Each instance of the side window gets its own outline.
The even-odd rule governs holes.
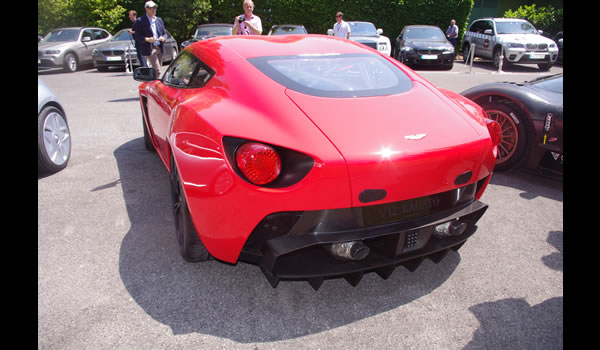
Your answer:
[[[84,31],[81,38],[83,41],[83,38],[88,37],[92,40],[94,40],[94,38],[93,34],[91,30],[88,29]]]
[[[169,67],[163,78],[163,82],[168,85],[181,88],[198,88],[204,86],[213,75],[213,71],[202,63],[199,59],[192,54],[184,50]]]
[[[491,21],[485,21],[485,25],[483,29],[483,31],[490,29],[492,30],[492,35],[495,31],[494,30],[493,22]]]
[[[102,31],[100,30],[93,30],[93,35],[92,40],[99,40],[103,38],[102,35]]]
[[[478,33],[481,29],[482,22],[480,21],[475,21],[471,26],[468,31]]]

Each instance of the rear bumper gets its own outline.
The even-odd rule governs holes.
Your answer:
[[[436,210],[427,205],[418,205],[416,218],[413,213],[401,220],[380,220],[375,224],[366,222],[367,213],[391,214],[394,210],[398,211],[407,203],[419,203],[412,201],[404,201],[380,206],[299,212],[276,213],[268,216],[259,223],[244,247],[239,259],[259,266],[273,287],[276,287],[280,280],[306,280],[317,290],[325,279],[344,278],[354,286],[358,284],[364,273],[374,272],[386,280],[398,265],[402,265],[411,271],[415,270],[426,257],[437,263],[442,260],[450,249],[458,250],[462,245],[477,229],[476,223],[487,210],[488,206],[473,198],[474,193],[486,184],[485,179],[477,183],[439,195],[442,209]],[[342,260],[330,253],[327,248],[331,243],[358,241],[368,247],[369,253],[363,260]],[[460,222],[466,224],[466,229],[458,235],[442,235],[436,232],[436,227],[447,222]],[[446,203],[452,198],[462,198],[453,203]]]

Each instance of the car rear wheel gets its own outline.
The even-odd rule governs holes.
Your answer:
[[[65,117],[61,111],[56,107],[50,106],[42,110],[38,117],[38,170],[45,173],[55,173],[65,168],[69,160],[71,151],[71,142],[70,131]]]
[[[144,144],[146,149],[151,152],[154,152],[155,150],[149,135],[147,124],[142,111],[143,132]]]
[[[174,160],[171,160],[171,192],[176,233],[177,242],[181,254],[184,259],[189,262],[199,262],[208,260],[209,254],[204,245],[199,238],[193,223],[191,217],[183,189]]]
[[[521,166],[521,162],[528,148],[529,143],[525,116],[519,109],[509,103],[501,102],[481,104],[489,118],[497,122],[501,128],[501,138],[498,146],[498,150],[495,169],[499,170],[506,170],[510,168]]]
[[[78,68],[78,61],[76,56],[72,53],[67,53],[64,58],[64,67],[65,71],[70,72],[76,72]]]

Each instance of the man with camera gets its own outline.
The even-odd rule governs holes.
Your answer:
[[[244,0],[243,4],[244,14],[240,15],[236,17],[232,31],[233,35],[262,35],[262,25],[261,21],[259,17],[253,14],[254,5],[252,0]]]

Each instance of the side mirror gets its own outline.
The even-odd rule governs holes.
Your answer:
[[[383,34],[383,30],[380,28],[377,29],[377,34],[379,35]]]
[[[134,70],[133,77],[134,80],[142,82],[151,82],[157,79],[156,74],[156,72],[154,68],[144,67],[139,67]]]
[[[83,42],[87,42],[91,41],[91,37],[87,36],[84,36],[81,41]]]
[[[493,29],[486,29],[485,31],[484,29],[484,34],[489,35],[493,35]]]
[[[327,31],[327,35],[332,36],[334,35],[333,29],[328,29]]]

